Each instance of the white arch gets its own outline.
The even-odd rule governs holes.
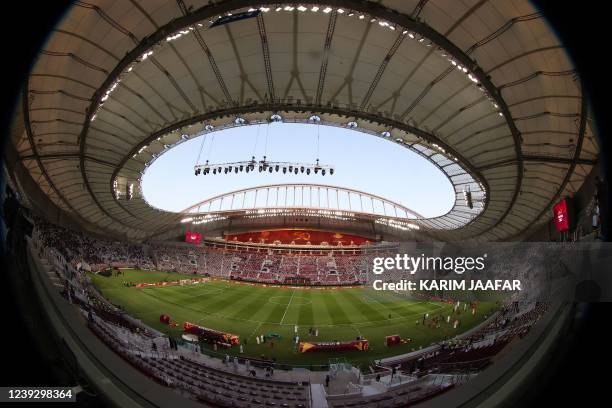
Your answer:
[[[380,196],[349,188],[322,184],[294,183],[296,184],[274,184],[257,186],[233,191],[208,198],[182,211],[184,215],[204,215],[213,213],[217,214],[236,211],[247,210],[251,211],[277,209],[300,209],[330,211],[352,212],[361,214],[402,219],[425,219],[425,217],[407,207]]]

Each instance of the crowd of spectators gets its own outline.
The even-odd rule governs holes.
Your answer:
[[[74,231],[38,220],[36,224],[36,232],[44,244],[56,249],[74,266],[80,265],[83,269],[97,271],[108,268],[134,267],[140,269],[155,269],[163,271],[214,276],[237,280],[282,284],[328,285],[364,284],[373,253],[344,253],[340,251],[318,251],[314,253],[288,253],[269,250],[253,251],[250,247],[243,250],[235,248],[230,249],[204,245],[198,246],[170,243],[134,244],[95,237],[89,234]]]
[[[149,269],[153,267],[152,259],[144,253],[144,247],[140,244],[134,244],[98,238],[86,233],[74,231],[36,219],[36,232],[44,244],[59,251],[72,265],[80,264],[85,268],[90,268],[94,270],[111,265],[116,267],[123,266],[138,267],[142,269]]]

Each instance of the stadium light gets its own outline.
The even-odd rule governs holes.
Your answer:
[[[243,171],[249,172],[253,171],[257,168],[260,173],[270,173],[279,172],[282,170],[283,174],[292,173],[296,174],[303,173],[310,175],[314,169],[314,174],[334,174],[334,170],[332,166],[320,164],[318,158],[315,164],[307,163],[272,162],[267,160],[267,156],[263,156],[262,160],[256,160],[254,156],[250,161],[210,164],[207,159],[206,164],[199,164],[194,167],[194,173],[196,176],[201,174],[205,175],[210,173],[212,169],[212,174],[227,174],[232,172],[236,174]]]
[[[471,209],[473,209],[473,203],[471,191],[469,185],[467,185],[463,192],[464,194],[464,198],[466,202],[466,205]]]

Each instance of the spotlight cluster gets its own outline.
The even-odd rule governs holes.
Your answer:
[[[258,161],[253,156],[250,161],[210,164],[208,160],[202,165],[196,165],[194,168],[194,175],[220,174],[237,173],[245,172],[248,173],[257,171],[261,173],[266,172],[272,173],[277,172],[281,172],[284,174],[291,173],[295,174],[304,173],[308,175],[313,174],[320,174],[324,176],[327,174],[334,175],[334,167],[320,164],[318,158],[315,164],[280,162],[276,162],[268,161],[264,155],[263,159]]]
[[[464,190],[463,192],[465,201],[467,206],[471,209],[473,209],[474,205],[473,204],[472,194],[469,185],[467,185]]]

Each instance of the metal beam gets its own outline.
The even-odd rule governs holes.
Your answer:
[[[80,155],[78,153],[70,152],[62,152],[58,153],[40,154],[36,153],[20,156],[21,161],[32,160],[44,160],[67,159],[80,159]],[[110,162],[90,156],[85,156],[85,159],[93,162],[111,167],[113,167],[117,164]]]
[[[208,60],[212,70],[223,93],[225,97],[227,102],[231,104],[236,104],[232,97],[226,85],[220,70],[217,65],[213,55],[208,46],[202,37],[199,31],[199,28],[195,28],[194,35],[200,47],[206,56]]]
[[[264,19],[262,13],[257,15],[257,24],[258,30],[260,37],[261,42],[264,65],[266,76],[266,80],[268,91],[268,97],[270,101],[275,101],[276,98],[275,93],[270,58],[270,54],[267,35],[265,27]]]
[[[380,65],[374,78],[371,82],[370,86],[363,99],[360,106],[361,110],[365,109],[372,95],[384,73],[388,64],[397,51],[399,47],[402,43],[405,37],[402,33],[400,33],[389,50],[387,54]]]
[[[322,97],[326,75],[329,57],[329,51],[331,47],[331,43],[333,38],[335,27],[337,19],[337,13],[334,9],[330,14],[323,50],[322,60],[319,74],[316,97],[315,98],[315,102],[320,105]]]
[[[596,160],[572,157],[574,158],[567,158],[550,156],[540,155],[524,155],[522,159],[526,162],[532,162],[553,163],[570,165],[575,164],[590,165],[594,165],[598,162]],[[500,167],[517,164],[516,159],[507,159],[477,167],[479,168],[477,169],[482,172],[493,168]]]

